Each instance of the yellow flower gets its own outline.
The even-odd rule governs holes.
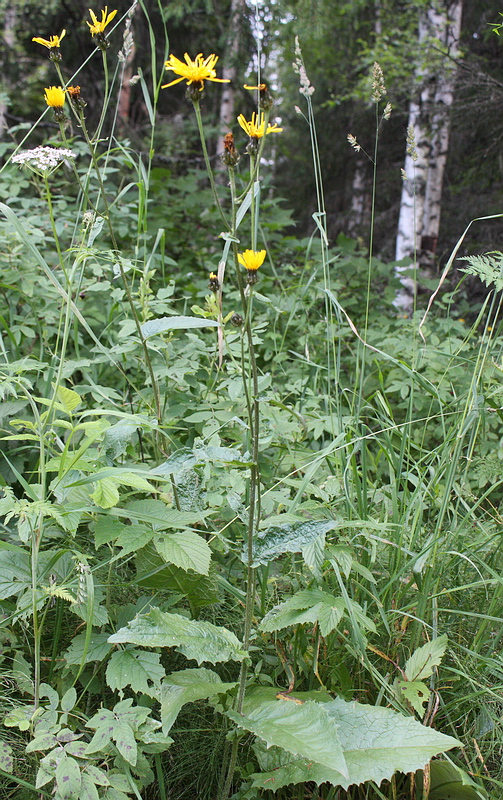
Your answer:
[[[238,252],[238,262],[249,271],[256,271],[263,264],[266,254],[266,250],[256,251],[247,249],[242,254]]]
[[[199,91],[203,90],[205,80],[216,82],[229,82],[229,79],[218,79],[216,76],[215,66],[218,60],[218,56],[212,54],[205,58],[199,53],[193,61],[186,52],[184,56],[186,64],[171,54],[165,64],[165,68],[172,71],[180,77],[165,85],[161,88],[167,88],[180,82],[185,79],[188,86],[193,83],[200,83]]]
[[[261,138],[266,134],[269,134],[273,132],[282,132],[283,129],[278,127],[276,124],[269,124],[266,131],[265,124],[265,118],[263,113],[258,114],[253,111],[251,120],[248,122],[242,113],[238,118],[238,122],[242,129],[248,134],[250,138],[256,139]]]
[[[108,6],[101,10],[102,20],[98,20],[93,10],[89,9],[92,21],[92,23],[87,22],[89,28],[92,35],[99,34],[103,33],[108,24],[113,20],[117,13],[117,9],[113,11],[108,14]]]
[[[56,109],[63,108],[65,101],[65,92],[62,87],[57,87],[53,86],[45,89],[45,98],[47,105],[51,107]]]
[[[42,45],[50,49],[59,49],[61,40],[62,40],[67,32],[64,28],[60,36],[55,35],[51,36],[49,40],[39,37],[33,37],[31,40]]]

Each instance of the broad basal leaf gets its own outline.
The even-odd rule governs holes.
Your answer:
[[[154,697],[166,672],[160,663],[160,654],[131,648],[114,652],[109,661],[106,672],[106,679],[109,686],[112,690],[121,690],[129,685],[137,693],[142,693]]]
[[[439,637],[429,642],[417,649],[407,661],[405,665],[405,672],[406,676],[409,681],[421,681],[431,676],[433,671],[434,667],[439,665],[447,647],[447,635],[444,634]]]
[[[244,716],[232,710],[225,712],[238,726],[254,733],[266,742],[267,746],[276,745],[292,754],[313,761],[321,767],[334,771],[342,779],[348,772],[340,741],[337,723],[322,704],[309,701],[299,704],[282,700],[278,700],[261,704]]]
[[[211,557],[211,551],[206,541],[200,536],[193,532],[187,531],[183,533],[165,534],[162,536],[156,536],[154,540],[154,544],[157,551],[162,558],[166,562],[172,563],[185,570],[190,570],[208,576]]]
[[[175,721],[180,710],[185,703],[208,698],[217,694],[222,694],[234,688],[238,683],[223,683],[220,677],[213,671],[203,668],[197,669],[188,669],[173,673],[163,680],[160,693],[162,730],[164,734],[167,734]]]
[[[392,776],[397,771],[408,773],[422,768],[433,756],[460,745],[458,741],[421,724],[411,717],[406,717],[389,709],[345,701],[338,699],[321,704],[338,727],[338,733],[349,776],[345,778],[337,771],[322,766],[313,759],[295,759],[280,750],[270,755],[275,759],[273,767],[263,762],[264,767],[274,770],[254,776],[254,787],[266,787],[274,790],[293,783],[301,783],[307,780],[320,784],[326,782],[348,789],[351,784],[358,784],[372,780],[378,784]]]
[[[263,531],[259,532],[253,547],[253,566],[268,563],[280,555],[285,553],[300,552],[307,546],[312,544],[316,539],[337,527],[336,520],[310,520],[303,522],[272,526]]]
[[[223,627],[207,622],[192,621],[180,615],[167,613],[155,608],[145,615],[139,615],[109,638],[109,643],[130,643],[148,647],[174,647],[188,658],[196,660],[199,664],[205,661],[216,663],[232,660],[241,661],[248,654],[241,649],[240,642],[232,632]]]

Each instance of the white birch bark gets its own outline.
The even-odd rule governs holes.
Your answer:
[[[453,101],[456,76],[455,59],[458,54],[458,44],[461,24],[462,0],[437,0],[420,19],[418,28],[419,42],[424,52],[423,65],[417,68],[416,81],[419,87],[418,94],[411,102],[409,108],[409,128],[414,134],[415,150],[414,159],[411,146],[407,148],[404,170],[407,177],[403,182],[396,247],[396,260],[411,259],[409,264],[396,270],[398,275],[423,263],[430,266],[433,261],[439,231],[442,190],[449,138],[449,110]],[[416,290],[415,281],[409,277],[401,277],[402,288],[395,300],[395,306],[409,313],[413,306],[413,297]],[[437,54],[432,57],[432,66],[428,66],[428,56],[432,49],[434,54],[440,49],[446,54],[440,61]]]

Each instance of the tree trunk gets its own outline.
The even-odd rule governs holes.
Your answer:
[[[247,9],[245,0],[231,0],[228,23],[226,44],[222,74],[222,79],[229,79],[229,83],[222,84],[222,89],[219,113],[219,132],[216,153],[220,154],[223,150],[223,139],[235,122],[235,90],[237,74],[237,68],[244,21],[246,17]]]
[[[0,63],[1,73],[3,76],[0,82],[0,139],[2,138],[7,126],[6,116],[8,105],[8,92],[10,87],[7,76],[8,72],[7,65],[9,57],[15,46],[15,32],[17,17],[17,8],[10,4],[5,10],[4,20],[2,56],[0,54]]]
[[[405,176],[402,191],[396,248],[396,260],[410,259],[410,263],[397,269],[403,288],[395,300],[395,305],[402,310],[408,312],[412,311],[414,294],[417,288],[414,278],[402,276],[404,272],[416,267],[429,267],[433,265],[439,230],[443,179],[448,149],[450,124],[449,111],[453,101],[456,76],[455,60],[458,55],[458,44],[461,24],[462,0],[437,0],[436,4],[429,8],[419,21],[419,43],[424,66],[417,69],[416,76],[418,87],[417,95],[410,103],[407,153],[404,168]]]

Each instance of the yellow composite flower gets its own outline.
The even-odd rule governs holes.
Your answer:
[[[49,40],[47,40],[41,37],[33,37],[31,40],[42,45],[50,49],[59,49],[61,41],[64,37],[67,31],[64,28],[59,36],[55,35],[51,36]]]
[[[265,117],[263,113],[258,114],[253,111],[251,120],[248,122],[242,113],[238,118],[238,122],[242,129],[247,133],[249,137],[255,139],[262,138],[265,134],[269,134],[275,132],[282,132],[283,129],[274,124],[268,124],[267,131],[265,127]]]
[[[93,10],[89,9],[92,21],[92,23],[87,21],[90,31],[92,35],[103,33],[108,24],[113,20],[117,13],[117,9],[108,14],[108,6],[105,6],[105,8],[101,10],[101,20],[98,20]]]
[[[238,262],[249,271],[256,271],[263,264],[266,254],[266,250],[256,251],[248,249],[242,253],[238,253]]]
[[[177,75],[181,76],[161,88],[167,88],[184,80],[187,80],[187,85],[194,83],[200,83],[200,92],[204,87],[204,81],[207,80],[215,82],[229,82],[229,79],[218,79],[216,76],[215,66],[218,60],[218,56],[212,54],[205,58],[199,53],[193,61],[186,52],[184,55],[185,63],[171,54],[165,64],[165,68],[172,71]]]
[[[65,92],[62,87],[51,86],[51,87],[45,89],[45,98],[47,105],[53,108],[63,108],[65,101]]]

